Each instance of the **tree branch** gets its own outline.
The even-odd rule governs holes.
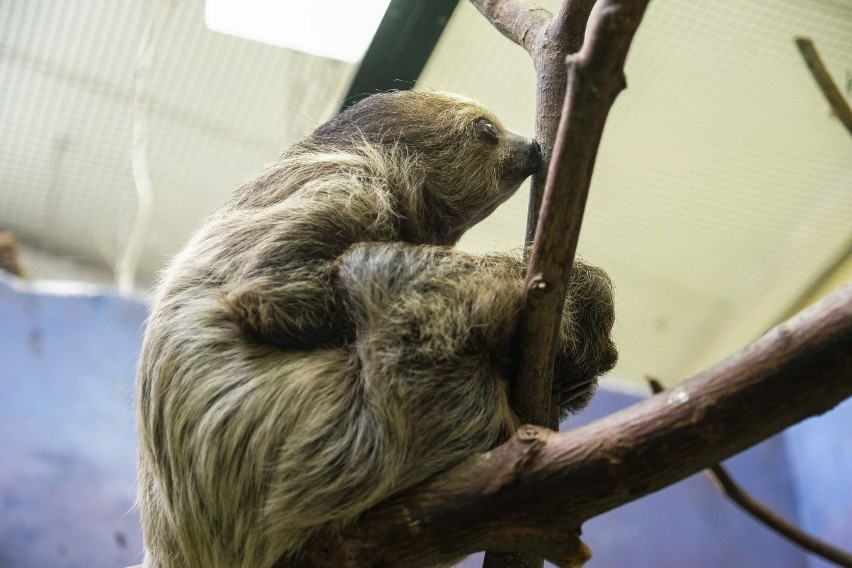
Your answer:
[[[822,557],[827,560],[845,568],[852,568],[852,555],[808,534],[794,524],[788,521],[753,497],[736,483],[721,464],[716,464],[703,471],[713,484],[732,501],[762,524],[802,548]],[[654,395],[660,393],[665,390],[661,383],[654,378],[648,377],[648,382]]]
[[[536,136],[542,148],[543,168],[532,180],[526,241],[534,244],[527,274],[525,298],[518,333],[521,343],[521,358],[518,375],[512,383],[511,397],[514,409],[524,422],[558,428],[558,414],[551,400],[555,344],[595,158],[606,117],[617,95],[625,86],[623,67],[630,44],[649,0],[602,0],[587,37],[585,31],[595,0],[564,0],[556,16],[546,20],[544,11],[527,1],[470,0],[505,35],[525,48],[533,58],[537,74]],[[493,558],[490,552],[486,555],[485,568],[533,568],[542,564],[541,560],[520,555]]]
[[[365,513],[357,524],[340,534],[330,535],[313,545],[302,560],[304,566],[408,565],[424,566],[484,549],[532,551],[563,567],[580,564],[587,552],[573,537],[583,521],[669,485],[737,453],[802,420],[827,411],[852,394],[852,286],[847,286],[767,333],[763,338],[682,385],[579,429],[560,434],[530,426],[520,429],[510,441],[490,452],[478,456]]]
[[[550,12],[530,0],[470,0],[473,5],[506,37],[523,48],[531,54],[538,48],[540,35],[550,20],[551,16]]]
[[[540,172],[532,177],[526,243],[532,242],[539,214],[547,173],[553,150],[561,110],[565,96],[567,76],[564,63],[566,56],[578,52],[583,42],[586,26],[596,0],[564,0],[555,17],[548,11],[529,0],[470,0],[473,5],[506,37],[526,50],[532,57],[537,74],[536,137],[542,149],[543,165]]]
[[[522,353],[518,376],[513,383],[512,400],[522,420],[539,425],[553,425],[550,399],[555,339],[557,334],[595,160],[606,117],[616,97],[625,86],[623,66],[630,43],[643,15],[648,0],[631,1],[602,0],[581,51],[567,58],[568,80],[558,137],[548,175],[541,211],[541,223],[537,226],[526,282],[526,294],[519,327]]]
[[[717,464],[705,471],[718,488],[731,500],[763,524],[800,547],[813,553],[839,566],[846,568],[852,568],[852,555],[823,541],[812,536],[753,498],[736,483],[722,466]]]
[[[823,93],[834,113],[840,120],[850,134],[852,134],[852,109],[849,104],[836,85],[811,40],[807,38],[797,37],[795,42],[820,89]]]
[[[543,34],[535,35],[536,43],[532,50],[528,50],[533,59],[537,77],[536,104],[536,137],[542,148],[543,167],[531,180],[525,241],[528,245],[533,241],[541,207],[548,173],[567,87],[566,57],[579,51],[583,44],[586,28],[595,0],[563,0],[560,9],[547,25]]]

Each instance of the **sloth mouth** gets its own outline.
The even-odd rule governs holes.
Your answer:
[[[509,142],[510,149],[506,160],[503,165],[502,176],[511,183],[515,183],[520,184],[523,180],[539,171],[542,165],[541,149],[537,141],[517,135],[511,134]]]
[[[501,173],[503,178],[507,181],[510,186],[514,186],[515,189],[528,177],[538,172],[541,166],[540,159],[525,157],[526,158],[512,160],[505,163]]]

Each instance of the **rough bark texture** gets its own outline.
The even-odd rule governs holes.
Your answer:
[[[542,201],[547,173],[552,154],[566,90],[567,75],[565,65],[566,56],[578,52],[582,46],[587,22],[596,0],[564,0],[556,16],[530,0],[470,0],[480,12],[506,37],[526,50],[533,60],[537,75],[536,120],[536,137],[542,148],[543,166],[540,172],[532,178],[526,242],[532,242]]]
[[[631,40],[641,20],[647,1],[621,2],[602,0],[581,51],[567,58],[567,92],[562,110],[558,136],[550,166],[526,281],[526,295],[519,330],[522,354],[518,376],[513,384],[512,398],[526,422],[554,427],[550,399],[555,338],[558,330],[569,277],[578,239],[596,155],[607,115],[617,95],[625,86],[623,67]]]
[[[526,49],[533,59],[537,75],[536,136],[542,148],[543,166],[531,183],[526,242],[534,242],[526,284],[526,295],[519,328],[521,362],[511,395],[513,406],[525,423],[558,428],[558,414],[551,401],[554,346],[594,164],[604,123],[616,96],[625,86],[623,67],[630,44],[649,0],[602,0],[587,35],[586,27],[595,0],[565,0],[554,17],[528,0],[471,0],[502,34]],[[484,568],[534,568],[543,565],[540,559],[521,554],[495,554],[488,552]]]
[[[551,162],[560,118],[566,93],[567,75],[565,63],[566,57],[579,51],[583,43],[587,23],[595,1],[591,0],[564,0],[560,10],[544,29],[544,33],[539,36],[540,44],[532,55],[537,77],[536,106],[536,138],[542,147],[543,167],[531,181],[526,234],[526,243],[531,243],[534,238],[544,194],[549,167]]]
[[[349,531],[324,539],[305,555],[303,566],[424,566],[484,549],[531,551],[561,566],[578,566],[588,552],[575,537],[583,521],[665,487],[741,451],[806,418],[825,412],[852,395],[852,286],[848,286],[767,333],[763,338],[681,385],[582,428],[560,434],[530,426],[520,429],[509,442],[370,510]]]
[[[506,36],[525,48],[533,58],[538,74],[537,136],[544,154],[548,181],[543,198],[532,207],[531,217],[533,225],[543,203],[542,215],[548,218],[537,230],[527,283],[524,322],[521,327],[523,360],[513,401],[523,419],[530,423],[555,427],[551,403],[552,346],[573,258],[594,162],[604,122],[615,97],[624,87],[623,66],[630,43],[649,0],[602,0],[585,42],[586,22],[594,4],[594,0],[566,0],[555,17],[528,1],[472,0],[479,10]],[[558,125],[563,138],[554,152],[554,140]],[[582,51],[565,61],[566,55],[575,53],[583,45]]]

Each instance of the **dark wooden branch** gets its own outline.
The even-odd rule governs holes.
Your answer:
[[[485,549],[535,552],[562,567],[580,564],[587,552],[576,540],[577,528],[586,520],[676,482],[745,449],[806,418],[825,412],[852,395],[852,286],[847,286],[767,333],[763,338],[681,385],[582,428],[559,434],[534,427],[522,427],[510,441],[366,512],[357,524],[340,534],[328,536],[309,550],[303,560],[303,566],[423,566]]]
[[[542,146],[543,168],[531,180],[525,243],[533,242],[546,185],[547,174],[551,160],[564,99],[566,94],[567,74],[565,63],[566,57],[579,51],[583,42],[586,27],[595,0],[564,0],[560,9],[539,38],[539,43],[532,55],[537,77],[536,104],[536,137]]]
[[[757,500],[737,484],[721,464],[715,464],[704,472],[717,488],[732,501],[762,524],[800,547],[844,568],[852,568],[852,555],[846,552],[810,535]],[[661,383],[653,378],[647,378],[653,393],[658,394],[665,390]]]
[[[555,17],[546,18],[542,9],[527,1],[472,0],[479,10],[505,35],[525,48],[532,56],[539,74],[539,101],[537,117],[544,130],[555,132],[558,123],[562,138],[549,168],[542,215],[548,216],[547,227],[537,231],[527,281],[527,296],[520,334],[524,356],[513,396],[514,406],[526,422],[553,426],[550,400],[553,342],[558,327],[594,162],[606,116],[617,94],[624,88],[623,64],[633,36],[649,0],[603,0],[584,45],[585,23],[594,4],[594,0],[566,0]],[[549,155],[553,137],[536,132],[545,154]],[[582,51],[565,61],[566,55],[574,53],[583,44]]]
[[[557,133],[561,110],[565,97],[567,80],[565,58],[569,54],[578,51],[582,42],[585,28],[594,0],[584,0],[580,3],[569,0],[564,0],[558,17],[532,29],[523,45],[532,56],[537,77],[536,98],[536,117],[535,136],[541,146],[542,158],[542,168],[531,177],[526,229],[524,240],[526,245],[531,245],[536,229]],[[552,390],[552,370],[534,384],[527,384],[517,377],[513,384],[516,388],[512,394],[513,405],[528,422],[558,429],[558,413],[552,410],[551,394]],[[543,564],[542,558],[526,553],[510,551],[498,552],[489,549],[484,556],[483,568],[541,568]],[[540,357],[540,366],[552,369],[553,344],[539,344],[541,350],[529,351],[532,344],[528,343],[521,349],[531,357]],[[579,30],[566,24],[570,21],[578,22]],[[517,400],[517,392],[524,393],[526,401]],[[580,4],[588,4],[588,10],[579,9]],[[575,32],[574,36],[566,37],[569,29]]]
[[[540,172],[532,178],[526,242],[532,242],[542,200],[548,168],[551,158],[566,90],[567,76],[565,66],[565,56],[578,52],[583,42],[586,25],[596,0],[564,0],[556,16],[529,0],[470,0],[485,17],[506,37],[526,50],[533,59],[537,77],[536,122],[536,137],[542,148],[543,166]]]
[[[536,138],[542,147],[543,167],[531,180],[525,241],[528,245],[533,241],[545,190],[546,181],[566,92],[567,74],[565,63],[566,57],[579,51],[583,43],[586,28],[595,0],[563,0],[560,10],[547,26],[544,33],[537,36],[536,50],[530,51],[535,68],[537,78],[536,101]]]
[[[589,32],[585,36],[587,22],[595,0],[565,0],[554,17],[548,19],[542,9],[527,1],[471,0],[484,15],[505,35],[526,49],[533,58],[537,74],[536,136],[542,147],[544,167],[532,181],[526,242],[534,241],[527,277],[525,299],[518,333],[521,343],[521,359],[518,375],[512,383],[512,406],[524,422],[554,428],[558,426],[558,415],[551,401],[553,364],[556,338],[595,159],[605,120],[616,97],[625,86],[623,67],[630,44],[649,0],[601,0]],[[485,568],[529,568],[542,565],[540,560],[523,556],[492,558],[486,556]]]
[[[797,37],[795,41],[806,64],[835,114],[846,128],[852,136],[852,109],[849,104],[836,85],[811,40],[807,38]]]
[[[595,160],[606,117],[616,97],[625,86],[623,66],[631,40],[641,20],[647,1],[620,2],[615,0],[602,0],[582,49],[567,59],[568,87],[541,210],[541,219],[536,231],[526,282],[526,295],[519,327],[522,355],[517,379],[513,383],[512,401],[523,420],[539,425],[553,425],[550,399],[555,338],[559,328],[564,300]]]

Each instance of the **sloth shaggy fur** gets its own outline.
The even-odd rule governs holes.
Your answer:
[[[506,131],[489,111],[467,98],[434,92],[401,92],[373,95],[318,128],[253,181],[244,185],[200,228],[162,276],[148,319],[138,372],[139,498],[146,548],[145,567],[260,568],[297,563],[299,552],[312,539],[341,527],[378,502],[505,440],[520,423],[507,398],[516,363],[516,330],[526,268],[519,254],[470,254],[451,248],[462,233],[505,201],[540,164],[537,143]],[[617,356],[609,335],[613,322],[611,286],[604,272],[577,261],[566,301],[556,364],[557,398],[567,412],[584,406],[596,376],[612,367]]]

